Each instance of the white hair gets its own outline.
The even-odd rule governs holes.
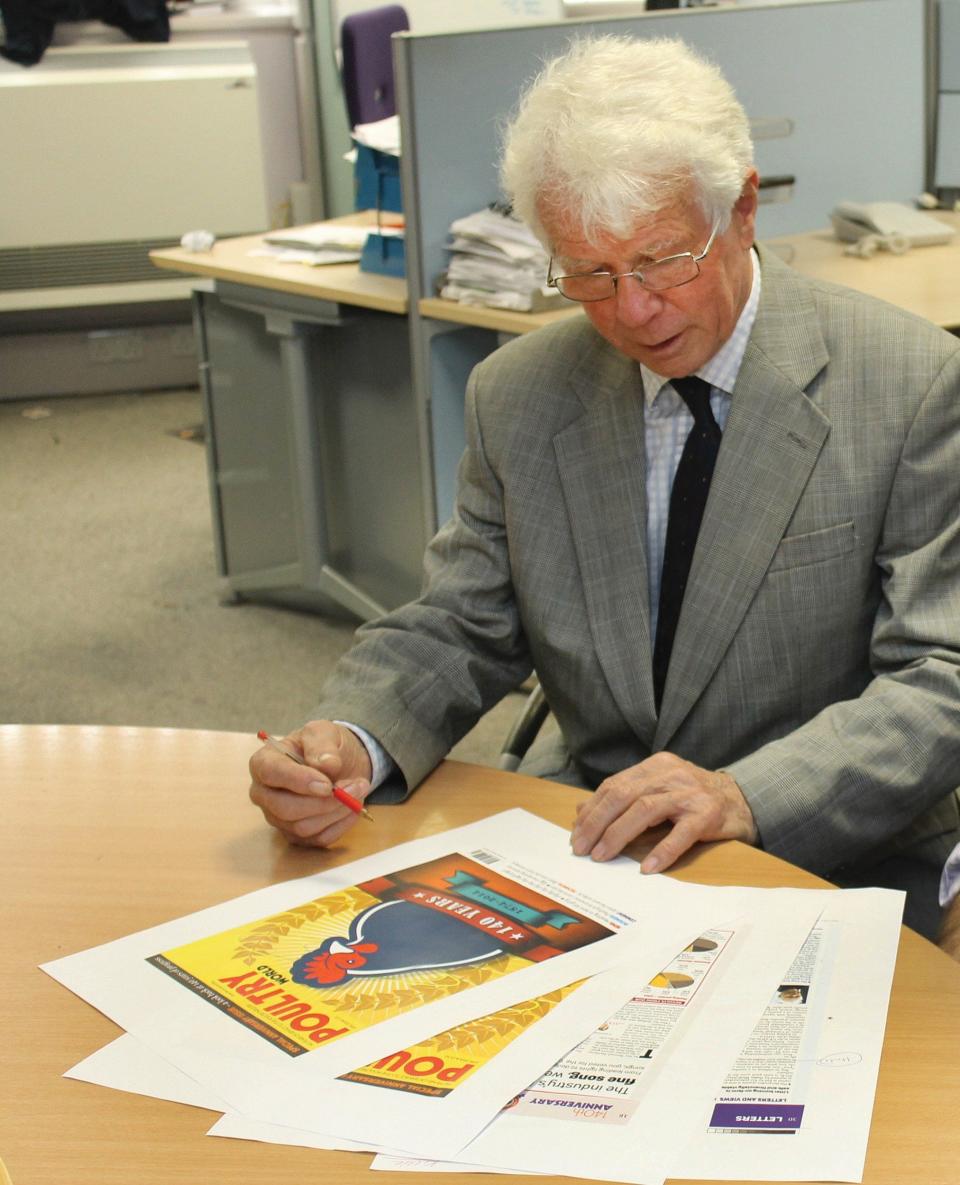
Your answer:
[[[605,36],[575,41],[566,53],[550,61],[526,90],[505,133],[500,182],[517,213],[546,245],[549,239],[542,218],[572,217],[590,241],[608,233],[624,239],[634,233],[638,221],[652,216],[691,192],[707,218],[725,228],[754,160],[747,116],[721,71],[678,39]]]

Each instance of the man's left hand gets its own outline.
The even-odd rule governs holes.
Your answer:
[[[759,837],[754,817],[737,783],[727,772],[706,770],[672,754],[663,751],[603,781],[590,800],[580,805],[571,838],[574,853],[602,861],[612,858],[646,830],[670,820],[672,829],[642,861],[641,872],[650,873],[666,869],[697,841],[736,839],[753,844]]]

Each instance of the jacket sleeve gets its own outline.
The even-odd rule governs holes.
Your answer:
[[[318,715],[355,722],[377,738],[398,766],[404,783],[390,782],[377,795],[382,800],[396,800],[415,787],[489,708],[528,677],[531,665],[514,595],[500,481],[485,452],[477,403],[483,367],[471,377],[466,397],[466,448],[459,466],[455,514],[430,543],[425,556],[424,590],[418,599],[359,629],[355,646],[339,662],[325,688]]]

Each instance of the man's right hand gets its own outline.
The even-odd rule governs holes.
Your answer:
[[[332,791],[335,784],[361,801],[370,792],[371,762],[365,746],[350,729],[330,721],[310,721],[300,729],[282,738],[285,744],[302,754],[306,764],[302,765],[267,744],[254,753],[249,764],[251,776],[250,798],[262,810],[267,822],[294,843],[310,846],[325,847],[337,841],[357,819],[356,814],[333,797]]]

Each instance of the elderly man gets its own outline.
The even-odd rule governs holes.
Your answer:
[[[577,44],[531,85],[506,136],[504,188],[552,254],[551,281],[587,314],[506,345],[478,366],[467,389],[467,438],[454,516],[427,550],[425,591],[418,601],[366,627],[327,685],[319,718],[291,735],[310,768],[265,749],[253,757],[251,794],[270,822],[299,843],[330,844],[354,819],[329,793],[335,779],[362,797],[372,784],[395,800],[411,790],[487,709],[535,668],[559,725],[559,750],[536,771],[594,789],[572,828],[573,851],[606,860],[653,825],[673,825],[643,860],[643,871],[663,870],[696,841],[739,838],[844,884],[889,884],[909,889],[907,920],[928,935],[936,931],[938,873],[959,832],[954,787],[960,772],[960,343],[931,325],[850,291],[806,280],[753,244],[758,186],[745,114],[720,73],[677,41],[604,38]]]

